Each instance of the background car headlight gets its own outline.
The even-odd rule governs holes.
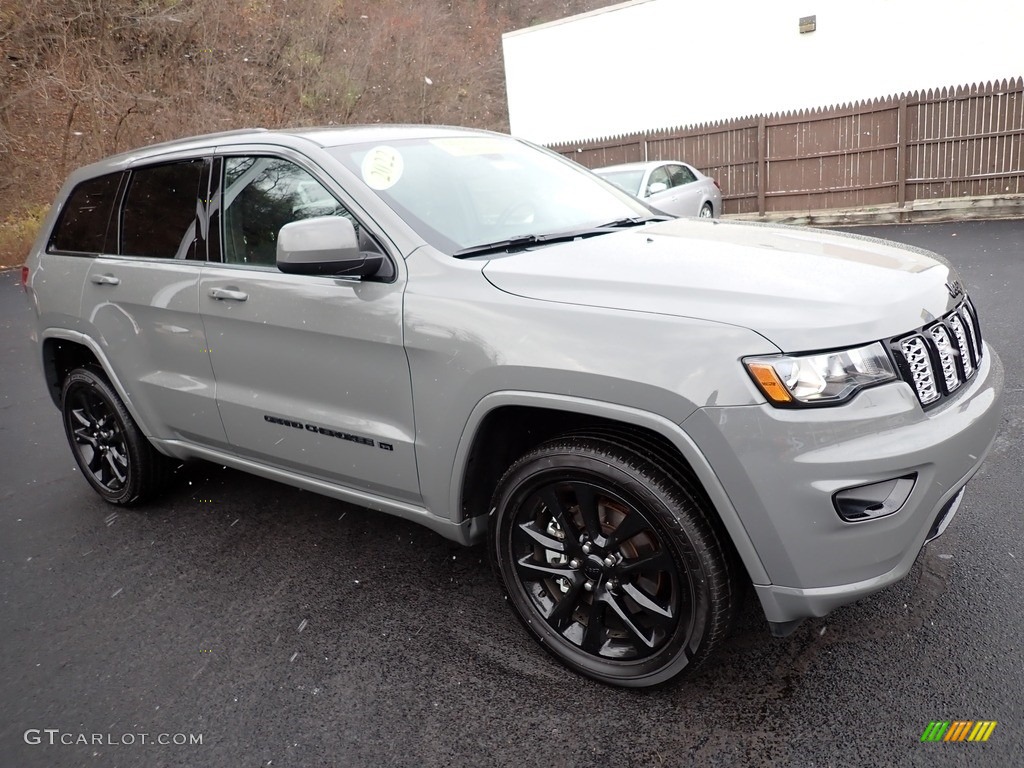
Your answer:
[[[846,350],[799,356],[779,355],[743,359],[747,370],[769,401],[775,405],[825,405],[845,402],[861,389],[898,378],[881,342]]]

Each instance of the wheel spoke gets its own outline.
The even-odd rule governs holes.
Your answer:
[[[536,522],[531,520],[530,522],[519,524],[518,529],[535,542],[546,549],[561,553],[566,549],[564,541],[557,539],[538,529]]]
[[[83,428],[92,428],[93,424],[84,414],[84,409],[73,409],[71,412],[72,417],[80,423]]]
[[[610,535],[606,543],[607,549],[612,549],[616,548],[626,541],[639,533],[650,529],[650,524],[639,514],[635,513],[631,513],[624,518]]]
[[[88,445],[95,450],[98,446],[97,440],[86,432],[87,427],[80,427],[73,431],[76,441],[80,444]]]
[[[673,567],[673,563],[670,555],[663,549],[658,550],[634,560],[628,560],[620,565],[617,572],[622,576],[631,575],[638,572],[649,571],[671,571]]]
[[[635,624],[632,616],[621,603],[618,597],[610,595],[603,598],[604,602],[609,606],[622,622],[626,629],[644,644],[648,648],[653,648],[655,645],[655,635],[652,631],[650,638],[645,634],[642,629]]]
[[[574,484],[573,489],[588,538],[596,541],[602,534],[601,526],[599,517],[598,502],[599,497],[594,488],[590,486],[581,484]]]
[[[103,466],[102,453],[98,450],[93,450],[92,454],[87,463],[87,466],[90,471],[98,480]]]
[[[95,404],[92,398],[85,394],[83,394],[80,399],[82,405],[82,409],[91,424],[97,425],[101,417],[97,417],[95,409]]]
[[[112,472],[119,483],[124,484],[126,477],[126,473],[128,462],[126,457],[116,448],[112,446],[108,450],[106,458]]]
[[[583,579],[571,580],[569,591],[561,597],[545,618],[557,631],[562,631],[569,622],[579,602],[579,597],[582,590]]]
[[[532,559],[533,555],[531,554],[517,560],[517,565],[521,571],[527,571],[537,574],[535,578],[531,579],[525,574],[520,574],[524,580],[533,581],[543,578],[545,576],[551,576],[569,578],[573,577],[574,571],[565,566],[560,567],[552,565],[534,562]]]
[[[567,514],[557,495],[553,486],[546,486],[538,495],[552,517],[565,534],[566,538],[559,542],[562,546],[561,552],[568,554],[576,554],[580,553],[578,529]]]
[[[667,623],[672,621],[675,617],[672,605],[666,606],[662,606],[657,603],[641,590],[633,584],[623,584],[622,591],[630,597],[638,606],[646,612],[652,615],[652,619],[660,623]]]
[[[604,610],[605,602],[595,599],[592,603],[587,614],[587,623],[582,642],[582,649],[597,656],[603,645],[604,623]]]

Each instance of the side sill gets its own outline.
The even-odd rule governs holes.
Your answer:
[[[399,517],[426,527],[446,538],[465,545],[472,543],[472,519],[459,524],[432,514],[424,507],[391,499],[305,475],[298,474],[206,447],[180,440],[154,440],[153,444],[162,452],[180,459],[198,458],[333,498],[365,508]]]

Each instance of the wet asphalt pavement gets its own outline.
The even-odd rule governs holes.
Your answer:
[[[1024,428],[1024,221],[857,229],[933,249],[954,262],[981,313],[984,333],[1002,356],[1008,378],[1002,431],[947,534],[927,548],[905,581],[826,618],[807,621],[787,640],[772,639],[752,598],[733,637],[696,677],[667,689],[644,693],[615,690],[572,675],[533,644],[507,609],[481,549],[462,549],[412,524],[208,464],[186,467],[162,501],[134,511],[104,505],[78,474],[34,359],[28,306],[14,271],[0,277],[0,768],[84,766],[516,766],[753,766],[1022,765],[1024,752],[1024,533],[1022,492]],[[931,720],[998,720],[988,743],[920,743],[920,735]],[[170,741],[201,737],[202,744],[155,744],[163,734]]]

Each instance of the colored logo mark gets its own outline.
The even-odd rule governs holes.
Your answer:
[[[922,734],[920,740],[922,742],[936,742],[940,741],[955,742],[969,741],[974,742],[983,742],[988,740],[997,725],[997,721],[931,721]]]

